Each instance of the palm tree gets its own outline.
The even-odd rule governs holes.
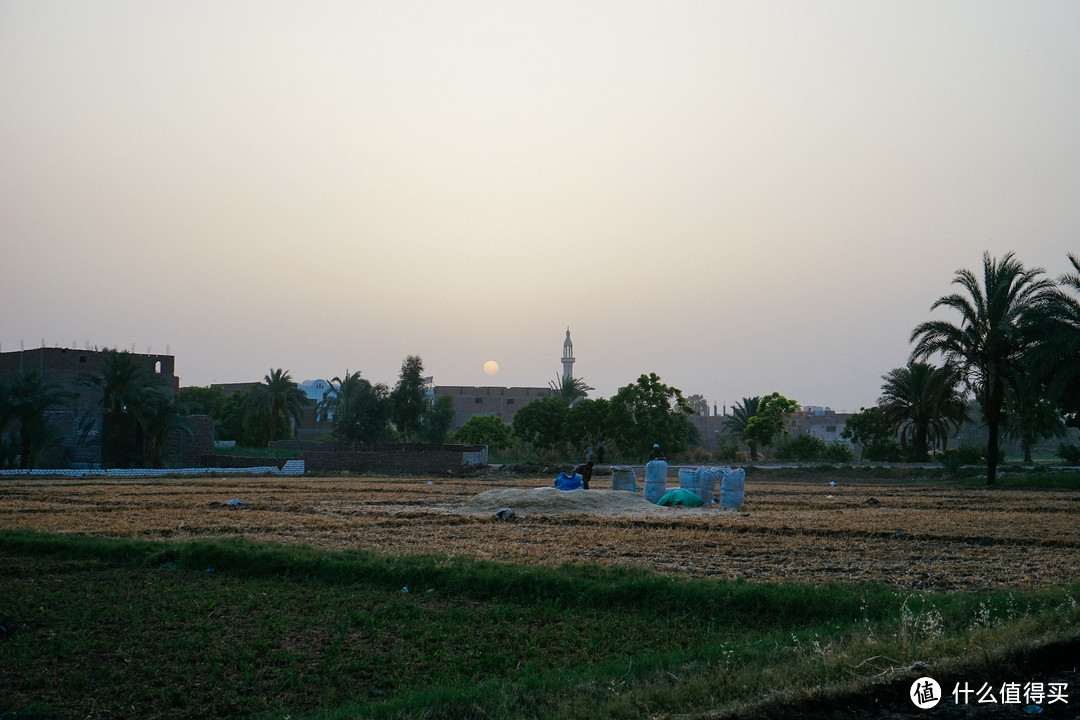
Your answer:
[[[1077,422],[1080,411],[1080,321],[1080,258],[1069,253],[1068,257],[1074,272],[1064,274],[1058,278],[1058,288],[1050,294],[1041,328],[1043,341],[1033,355],[1033,362],[1039,378],[1045,384],[1047,396],[1057,403],[1071,418],[1071,423]]]
[[[357,389],[362,382],[367,382],[361,376],[360,371],[350,373],[347,369],[344,378],[336,376],[330,380],[325,380],[328,388],[324,393],[316,408],[316,416],[318,422],[334,421],[341,416],[347,415],[351,398],[355,397]]]
[[[755,459],[757,452],[756,443],[748,442],[745,432],[751,418],[757,415],[761,398],[759,395],[751,398],[743,398],[741,402],[736,404],[733,408],[731,417],[725,421],[725,427],[731,436],[747,445],[751,462]]]
[[[297,423],[302,422],[302,414],[307,399],[306,395],[291,378],[289,372],[280,368],[271,370],[262,383],[255,385],[246,401],[248,411],[256,415],[267,417],[269,442],[275,442],[279,418],[283,416]]]
[[[318,406],[317,412],[320,419],[334,421],[334,434],[342,440],[358,446],[364,443],[374,443],[382,436],[389,420],[391,411],[388,388],[382,382],[374,385],[362,377],[359,371],[351,373],[346,371],[344,378],[338,377],[326,381],[329,387]]]
[[[987,459],[987,485],[994,485],[996,481],[1002,413],[1007,386],[1017,387],[1025,369],[1025,355],[1034,341],[1030,330],[1053,287],[1052,282],[1042,277],[1044,270],[1040,268],[1027,269],[1009,252],[999,262],[984,252],[982,279],[967,269],[956,270],[953,283],[961,286],[965,292],[947,295],[934,302],[930,310],[945,307],[960,313],[959,325],[940,320],[921,323],[912,332],[911,341],[916,343],[912,359],[926,359],[935,354],[943,356],[947,364],[959,369],[980,405],[988,430]]]
[[[101,373],[81,375],[79,382],[101,391],[101,416],[84,418],[82,435],[84,440],[100,419],[101,426],[102,462],[106,467],[127,467],[140,460],[143,452],[145,426],[147,415],[172,390],[165,386],[161,377],[144,369],[128,351],[109,350],[105,356]]]
[[[46,419],[46,413],[52,408],[66,404],[73,397],[63,386],[46,378],[35,368],[28,368],[19,372],[7,388],[7,406],[9,414],[19,423],[20,446],[21,452],[20,467],[24,469],[35,467],[37,458],[49,447],[54,446],[63,440],[63,435],[50,428]]]
[[[888,420],[899,433],[902,445],[906,448],[910,445],[912,457],[919,462],[926,461],[931,444],[944,447],[949,436],[967,417],[964,393],[959,390],[960,374],[950,366],[936,367],[927,363],[911,361],[905,367],[893,369],[883,377],[882,395],[878,402]]]
[[[194,434],[186,407],[171,397],[163,395],[158,402],[152,405],[144,415],[143,423],[147,444],[146,456],[148,465],[153,468],[160,468],[164,466],[166,441],[170,433],[174,431],[191,438]]]
[[[16,453],[7,433],[5,431],[11,416],[11,411],[9,399],[9,391],[6,383],[0,380],[0,468],[6,467],[9,463],[13,464]]]
[[[588,392],[595,389],[587,384],[583,379],[557,375],[555,381],[549,381],[549,386],[553,392],[554,396],[562,398],[571,408],[578,399],[587,397]]]

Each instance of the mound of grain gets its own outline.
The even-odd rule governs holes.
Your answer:
[[[477,495],[454,512],[461,514],[492,514],[503,508],[511,508],[517,516],[583,513],[612,515],[642,513],[671,512],[671,508],[654,505],[639,495],[630,492],[609,490],[580,490],[562,491],[550,486],[528,489],[514,489],[490,490]]]

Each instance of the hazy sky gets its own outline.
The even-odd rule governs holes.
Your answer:
[[[0,348],[95,345],[173,353],[182,385],[256,380],[279,366],[301,381],[359,370],[370,380],[394,384],[405,355],[418,354],[437,384],[545,386],[557,375],[567,325],[574,341],[577,374],[606,398],[645,372],[720,406],[775,390],[804,404],[855,410],[878,399],[882,374],[907,362],[911,329],[930,315],[958,268],[979,268],[984,249],[1061,275],[1080,241],[1080,2],[1068,1],[792,2],[481,1],[477,2],[68,2],[0,0]],[[487,359],[500,363],[498,376],[482,374]]]

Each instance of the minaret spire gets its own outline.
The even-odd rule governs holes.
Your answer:
[[[566,335],[563,347],[562,359],[563,371],[563,380],[573,379],[573,365],[575,361],[573,354],[573,347],[570,335],[569,327],[567,327]]]

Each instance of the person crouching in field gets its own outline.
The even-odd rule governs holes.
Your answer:
[[[590,461],[578,465],[572,470],[572,474],[576,473],[581,475],[583,480],[583,489],[589,489],[589,483],[592,476],[594,463],[590,460]]]

